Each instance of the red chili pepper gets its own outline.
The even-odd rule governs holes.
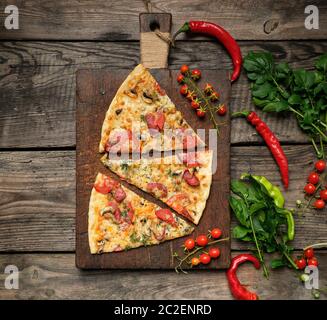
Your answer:
[[[255,268],[258,269],[260,268],[260,263],[258,259],[252,255],[248,254],[240,254],[232,259],[229,269],[227,271],[227,277],[232,295],[238,300],[258,300],[259,298],[256,293],[251,292],[242,285],[237,277],[236,272],[237,270],[239,265],[247,261],[248,261],[252,262]]]
[[[214,37],[224,45],[231,57],[233,62],[234,68],[233,72],[231,76],[231,82],[235,81],[239,76],[241,70],[242,62],[242,56],[240,48],[235,40],[225,29],[218,25],[210,22],[202,21],[188,21],[190,22],[185,22],[183,26],[177,31],[173,37],[173,42],[179,33],[186,32],[202,33],[207,34]]]
[[[284,185],[285,189],[287,189],[289,184],[289,180],[288,161],[284,152],[276,136],[270,129],[265,122],[263,122],[255,112],[243,111],[245,112],[237,112],[233,114],[233,117],[238,116],[245,116],[249,122],[253,125],[264,140],[272,154],[278,165],[280,170],[282,181]]]

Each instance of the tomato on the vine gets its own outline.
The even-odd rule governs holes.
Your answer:
[[[191,78],[194,80],[199,80],[201,76],[201,71],[199,69],[195,69],[193,70],[192,70],[191,74]]]
[[[316,184],[319,182],[319,176],[316,172],[312,172],[308,177],[308,182],[309,182],[315,185]]]
[[[209,251],[209,256],[212,258],[218,258],[220,255],[220,249],[216,247],[212,247],[214,248],[210,248]]]
[[[196,242],[199,246],[206,246],[208,243],[208,239],[206,235],[199,235],[198,237],[197,235]]]
[[[202,254],[201,254],[199,258],[201,263],[204,264],[209,264],[211,260],[211,258],[208,254],[204,253]]]
[[[180,93],[185,96],[186,95],[188,94],[188,86],[185,84],[181,86],[180,89]]]
[[[296,259],[295,262],[296,266],[297,264],[298,269],[303,270],[306,266],[307,264],[305,259],[303,258],[299,259]]]
[[[191,260],[191,264],[194,266],[196,266],[200,264],[200,259],[196,257],[193,257]]]
[[[323,209],[325,207],[325,203],[324,200],[320,199],[317,199],[314,203],[314,207],[317,209]]]
[[[191,102],[191,107],[196,110],[200,107],[200,104],[198,99],[196,99]]]
[[[196,113],[198,114],[196,115],[200,118],[203,118],[205,115],[205,111],[204,111],[200,109],[198,109]]]
[[[189,238],[187,239],[186,239],[184,243],[184,247],[188,250],[192,250],[195,246],[195,240],[193,238]]]
[[[313,248],[309,248],[304,251],[304,255],[306,258],[310,258],[314,257],[314,252]]]
[[[315,163],[315,168],[320,172],[324,171],[326,167],[326,162],[324,160],[320,160]]]
[[[181,74],[180,73],[177,77],[177,81],[178,83],[182,83],[184,80],[184,76]]]
[[[315,257],[311,257],[313,258],[308,259],[308,266],[318,266],[319,262],[318,264],[318,259]]]
[[[320,197],[321,199],[326,201],[327,199],[327,189],[324,189],[320,191]]]
[[[189,70],[189,67],[188,66],[184,64],[184,65],[181,66],[180,71],[182,74],[186,74]]]
[[[226,104],[222,104],[222,106],[221,104],[217,111],[217,113],[221,116],[225,115],[227,111],[227,109],[225,105]]]
[[[217,239],[221,237],[222,233],[221,229],[217,228],[215,228],[210,231],[211,236],[213,239]]]
[[[209,83],[206,83],[204,90],[205,94],[210,95],[214,90],[213,86]]]
[[[219,93],[215,91],[213,91],[210,96],[211,101],[215,101],[219,100]]]
[[[316,188],[312,183],[308,183],[304,188],[304,190],[307,194],[311,195],[315,193],[316,189]]]

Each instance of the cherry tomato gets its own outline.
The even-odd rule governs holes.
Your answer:
[[[324,171],[326,167],[326,162],[324,160],[320,160],[315,163],[315,168],[320,172]]]
[[[201,254],[199,258],[201,263],[204,264],[209,264],[211,260],[211,258],[208,254],[204,253],[202,254]]]
[[[320,195],[321,199],[326,201],[327,199],[327,189],[322,190],[320,191]]]
[[[317,199],[314,203],[314,207],[317,209],[323,209],[325,207],[325,203],[324,200],[320,199]]]
[[[206,246],[208,242],[208,239],[206,235],[199,235],[196,239],[196,243],[200,246]]]
[[[308,259],[308,266],[317,266],[319,265],[318,260],[316,257],[311,257],[313,258]]]
[[[210,233],[212,238],[215,239],[217,239],[221,237],[222,233],[222,232],[219,228],[216,228],[212,229]]]
[[[215,91],[210,95],[211,102],[212,101],[217,101],[219,98],[219,93]]]
[[[200,107],[200,103],[199,103],[198,99],[196,99],[191,102],[191,107],[196,110]]]
[[[209,83],[206,83],[204,90],[205,94],[210,95],[211,95],[214,90],[213,86]]]
[[[222,116],[226,114],[227,110],[226,106],[224,105],[226,104],[222,104],[218,109],[217,111],[218,115]]]
[[[191,260],[191,264],[194,266],[196,266],[200,264],[200,259],[196,257],[193,257]]]
[[[184,80],[184,76],[181,74],[180,73],[177,77],[177,81],[178,83],[182,83]]]
[[[198,114],[196,115],[200,118],[203,118],[205,116],[205,112],[203,110],[199,109],[198,109],[196,113]]]
[[[313,248],[309,248],[304,251],[304,255],[306,258],[310,258],[314,257],[314,252]]]
[[[180,89],[180,93],[185,96],[188,94],[188,86],[185,84],[181,86]]]
[[[195,247],[195,240],[193,238],[189,238],[185,240],[184,245],[186,249],[191,250]]]
[[[308,182],[309,182],[315,185],[316,184],[319,182],[319,175],[317,173],[314,172],[310,173],[310,174],[308,178]]]
[[[189,67],[188,66],[184,64],[184,65],[181,66],[180,71],[182,74],[186,74],[189,70]]]
[[[316,189],[316,188],[312,183],[308,183],[304,188],[304,190],[307,194],[311,195],[315,193]]]
[[[210,248],[209,251],[209,256],[212,258],[218,258],[220,255],[220,249],[216,247],[212,247],[214,248]]]
[[[299,259],[296,259],[295,262],[296,266],[297,264],[298,269],[302,270],[306,267],[307,263],[306,265],[306,260],[303,258]]]
[[[191,76],[193,80],[199,80],[201,76],[201,71],[198,69],[194,69],[193,71],[192,69]]]

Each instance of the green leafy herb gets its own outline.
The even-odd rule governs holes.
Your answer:
[[[280,255],[278,262],[273,260],[271,267],[276,268],[282,266],[288,266],[296,269],[296,266],[290,256],[293,248],[288,245],[287,227],[288,223],[286,213],[287,209],[277,207],[274,200],[260,184],[249,176],[248,181],[238,180],[233,180],[231,184],[232,194],[230,198],[230,205],[238,223],[232,230],[232,236],[238,240],[253,243],[255,246],[256,253],[263,267],[265,277],[268,277],[269,273],[264,260],[264,254],[278,252]]]
[[[140,242],[139,236],[138,238],[137,235],[134,231],[130,236],[130,240],[132,243],[136,243]]]
[[[324,145],[327,141],[327,53],[320,56],[315,64],[315,70],[309,71],[302,69],[291,69],[287,63],[276,63],[273,58],[272,54],[268,52],[251,52],[244,58],[244,67],[251,82],[252,97],[255,105],[267,112],[291,112],[295,114],[299,125],[304,132],[308,134],[317,154],[318,158],[325,158]],[[319,141],[319,146],[316,142]]]

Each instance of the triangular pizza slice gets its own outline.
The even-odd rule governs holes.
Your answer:
[[[187,235],[193,231],[193,227],[189,223],[178,217],[168,209],[164,209],[146,200],[130,190],[121,185],[117,180],[99,173],[98,174],[91,193],[89,206],[88,223],[89,246],[92,254],[108,252],[115,252],[150,245],[158,244],[167,240],[173,239]]]
[[[194,148],[196,146],[204,146],[204,143],[186,121],[173,103],[148,70],[140,63],[128,76],[119,88],[108,109],[103,123],[99,148],[100,153],[107,152],[118,153],[137,152],[162,151],[188,149]]]
[[[124,180],[151,194],[194,223],[198,224],[206,205],[206,202],[209,195],[212,179],[212,150],[184,153],[174,155],[160,158],[142,158],[137,160],[115,159],[108,158],[108,155],[103,156],[101,160],[106,166]]]

